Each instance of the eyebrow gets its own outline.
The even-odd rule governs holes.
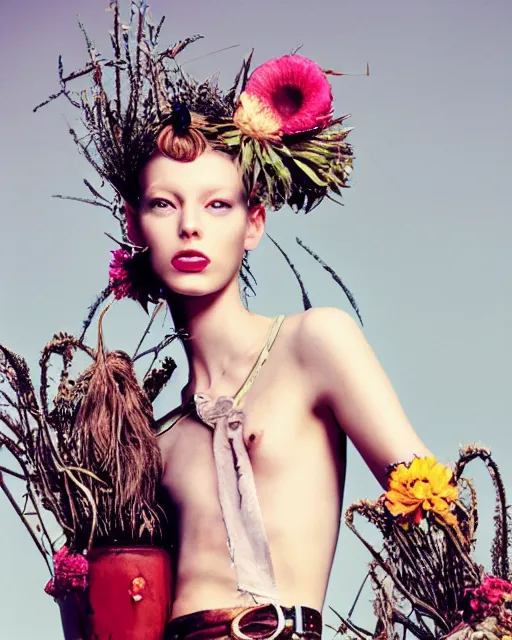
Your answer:
[[[210,188],[202,192],[202,196],[206,198],[220,191],[230,191],[230,193],[233,189],[229,187],[225,186],[219,186],[221,187],[216,187]]]
[[[182,196],[178,188],[156,185],[158,186],[151,186],[147,189],[143,191],[143,195],[146,197],[154,191],[161,191],[166,192],[176,197],[181,201],[183,200]],[[235,189],[226,185],[221,186],[211,187],[199,192],[200,199],[206,199],[212,195],[219,192],[224,191],[231,193],[235,191],[238,193],[238,189]],[[239,195],[243,198],[243,192],[241,191]]]

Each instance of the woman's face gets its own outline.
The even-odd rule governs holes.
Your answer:
[[[134,243],[149,247],[151,264],[154,273],[169,290],[182,295],[201,296],[219,291],[237,278],[244,252],[256,247],[264,230],[264,208],[257,208],[249,213],[241,176],[235,164],[227,155],[209,150],[191,162],[181,162],[170,159],[159,152],[155,153],[140,174],[140,200],[137,212],[128,210],[129,234]]]

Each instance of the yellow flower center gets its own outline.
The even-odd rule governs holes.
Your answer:
[[[272,110],[256,97],[249,95],[244,91],[240,96],[240,103],[235,112],[233,120],[235,125],[244,135],[261,140],[279,141],[281,136],[281,121]]]

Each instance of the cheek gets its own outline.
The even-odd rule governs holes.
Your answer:
[[[216,253],[221,262],[225,264],[229,271],[238,271],[243,257],[245,253],[246,235],[246,225],[244,220],[243,224],[238,224],[235,229],[233,227],[218,239]]]
[[[158,219],[146,217],[142,217],[140,220],[140,231],[144,240],[145,246],[149,247],[152,253],[159,253],[164,249],[165,245],[169,245],[169,241],[172,234],[172,231],[169,224],[163,219]]]
[[[225,244],[229,244],[235,248],[243,249],[246,240],[247,230],[247,217],[245,212],[241,211],[236,213],[231,219],[226,221],[226,224],[221,225],[217,235],[222,234],[223,242]]]
[[[130,215],[127,219],[127,232],[129,241],[134,244],[140,246],[141,242],[140,234],[137,231],[133,218]]]
[[[151,266],[156,275],[162,277],[167,269],[171,256],[175,250],[171,238],[172,235],[165,224],[156,224],[152,221],[148,223],[143,221],[140,225],[140,230],[144,246],[149,248]]]

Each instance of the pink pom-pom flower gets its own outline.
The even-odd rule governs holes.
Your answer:
[[[67,546],[63,546],[60,550],[55,553],[53,558],[54,570],[54,578],[50,579],[44,588],[45,592],[55,598],[64,596],[73,591],[84,591],[88,586],[87,577],[89,568],[87,559],[81,554],[70,554]]]
[[[471,613],[470,620],[475,621],[480,621],[490,616],[494,616],[501,622],[509,624],[512,623],[512,613],[506,609],[505,604],[512,602],[512,584],[505,580],[490,575],[486,575],[480,587],[466,590],[466,596],[469,601],[469,605]]]
[[[135,284],[131,266],[133,259],[129,251],[121,248],[116,250],[111,251],[113,257],[109,266],[109,284],[116,299],[122,299],[126,297],[136,300],[139,298],[139,292]]]
[[[283,134],[294,134],[318,127],[324,127],[331,121],[333,112],[331,86],[320,66],[308,58],[295,54],[272,59],[255,69],[246,85],[244,93],[262,106],[277,121],[281,123],[280,129]]]

